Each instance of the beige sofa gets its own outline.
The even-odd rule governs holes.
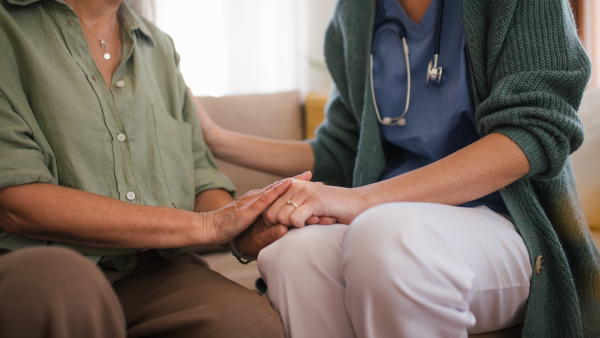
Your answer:
[[[200,99],[204,107],[215,122],[226,129],[262,137],[289,140],[301,140],[306,135],[312,135],[313,129],[323,118],[323,109],[326,97],[319,95],[308,95],[305,101],[297,91],[271,94],[221,97],[201,97]],[[600,90],[585,93],[580,112],[586,131],[586,141],[580,150],[571,157],[583,206],[597,246],[600,246]],[[281,178],[276,176],[261,173],[218,161],[219,167],[236,185],[239,195],[253,189],[259,189]],[[230,257],[225,258],[228,254],[224,253],[222,257],[213,256],[209,262],[212,268],[241,283],[251,287],[250,280],[259,275],[254,264],[249,267],[240,266]],[[472,335],[468,337],[487,338],[521,337],[521,327],[517,326],[500,331]]]

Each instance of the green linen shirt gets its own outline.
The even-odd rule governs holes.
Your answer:
[[[194,104],[178,68],[179,57],[169,36],[122,5],[120,11],[123,47],[121,63],[108,87],[93,59],[77,16],[64,1],[2,0],[0,10],[0,188],[36,182],[54,184],[98,194],[134,204],[169,207],[193,211],[196,194],[209,189],[224,189],[234,194],[234,188],[230,181],[220,173],[208,148],[204,142]],[[56,245],[71,247],[96,262],[111,260],[118,269],[130,269],[137,263],[136,249],[109,249],[37,240],[0,230],[0,249],[11,251],[31,246]],[[180,254],[183,249],[157,250],[165,258]]]
[[[464,0],[464,29],[475,100],[477,128],[481,136],[496,133],[504,134],[520,146],[528,159],[531,169],[527,176],[499,191],[528,249],[532,267],[539,256],[543,256],[543,269],[533,274],[522,337],[558,338],[577,337],[600,337],[600,255],[593,242],[581,208],[568,156],[580,146],[583,140],[583,127],[576,113],[592,68],[578,37],[568,0]],[[376,182],[385,168],[385,158],[371,91],[369,75],[369,60],[376,0],[338,0],[333,16],[325,36],[325,57],[334,85],[326,110],[326,118],[311,142],[315,156],[314,180],[349,187],[362,186]]]

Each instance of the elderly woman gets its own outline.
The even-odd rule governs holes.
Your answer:
[[[87,0],[47,1],[1,0],[0,5],[0,300],[0,337],[134,337],[150,336],[177,337],[282,337],[285,333],[280,319],[267,300],[206,268],[202,260],[180,248],[200,244],[220,245],[235,239],[236,248],[253,255],[287,231],[285,225],[274,226],[258,215],[291,185],[289,179],[232,201],[233,185],[218,171],[202,137],[195,106],[178,69],[178,56],[169,37],[133,12],[119,0]]]
[[[268,296],[281,315],[289,337],[467,337],[468,333],[494,331],[524,322],[523,332],[526,337],[565,337],[600,336],[600,257],[592,242],[580,208],[568,157],[583,141],[583,130],[576,113],[591,69],[578,37],[567,0],[532,1],[512,0],[485,1],[433,0],[339,0],[325,38],[325,59],[334,84],[326,111],[327,119],[318,129],[316,138],[307,142],[279,142],[253,138],[221,130],[200,112],[207,142],[217,158],[285,176],[313,169],[314,179],[331,185],[297,181],[269,210],[268,219],[298,228],[259,253],[258,266],[268,285]],[[335,217],[340,224],[303,227],[315,221],[314,216]]]

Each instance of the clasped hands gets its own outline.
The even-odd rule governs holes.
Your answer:
[[[297,228],[313,224],[329,225],[335,223],[349,224],[364,208],[363,196],[352,189],[328,186],[322,184],[309,181],[312,175],[309,171],[293,178],[275,183],[264,190],[264,196],[270,195],[274,189],[279,188],[276,193],[280,193],[277,199],[265,208],[252,224],[234,239],[234,244],[238,250],[251,257],[257,257],[260,250],[285,235],[291,226]],[[256,196],[261,196],[259,190],[248,193]],[[274,197],[270,196],[269,201]]]

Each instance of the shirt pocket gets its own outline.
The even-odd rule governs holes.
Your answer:
[[[154,116],[156,136],[162,169],[172,204],[176,208],[191,211],[193,212],[195,196],[194,170],[192,146],[192,125],[175,119],[162,108],[152,104],[152,108]]]

